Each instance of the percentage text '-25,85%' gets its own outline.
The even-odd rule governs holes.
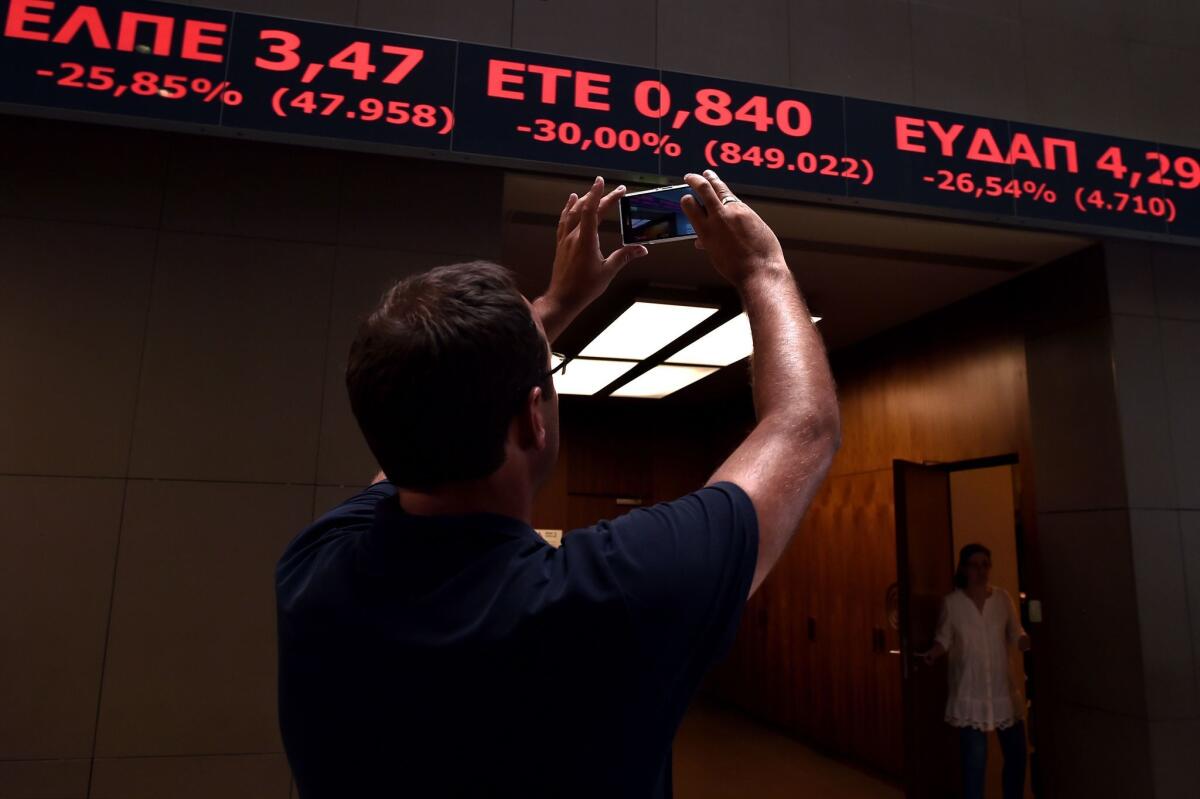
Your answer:
[[[138,70],[129,75],[122,74],[114,67],[95,65],[89,67],[79,63],[64,62],[58,65],[60,72],[50,69],[40,69],[36,71],[37,76],[52,78],[57,85],[70,88],[77,88],[107,93],[119,98],[127,92],[142,96],[157,96],[170,100],[179,100],[194,94],[203,103],[218,102],[231,107],[243,103],[243,95],[238,90],[231,88],[228,81],[213,81],[204,77],[190,77],[183,75],[160,75],[152,71]]]

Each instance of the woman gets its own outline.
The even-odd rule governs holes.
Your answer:
[[[1010,595],[1002,588],[990,585],[991,552],[981,544],[970,544],[962,548],[955,576],[956,589],[944,598],[933,647],[920,655],[928,665],[949,652],[949,691],[944,720],[959,730],[965,799],[981,799],[984,795],[988,732],[996,730],[1003,755],[1003,799],[1018,799],[1023,796],[1026,764],[1025,709],[1011,677],[1008,648],[1014,644],[1023,652],[1030,649],[1030,639],[1023,629]]]

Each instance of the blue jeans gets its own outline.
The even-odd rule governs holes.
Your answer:
[[[1003,799],[1022,799],[1024,792],[1026,761],[1026,742],[1024,722],[1018,722],[1009,728],[996,731],[1004,760],[1002,775]],[[971,728],[960,728],[960,746],[962,762],[963,792],[964,799],[983,799],[985,786],[987,754],[987,733]]]

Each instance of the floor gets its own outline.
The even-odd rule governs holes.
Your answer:
[[[677,799],[770,799],[802,796],[826,799],[902,799],[903,793],[899,788],[839,761],[819,754],[798,741],[760,724],[732,710],[697,701],[689,711],[676,737],[674,749],[674,794]]]

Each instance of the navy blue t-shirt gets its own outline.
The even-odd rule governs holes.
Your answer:
[[[522,521],[493,514],[422,516],[404,513],[390,484],[378,483],[326,514],[291,542],[277,565],[280,721],[288,757],[302,798],[465,796],[544,797],[663,797],[671,795],[671,741],[704,672],[729,649],[750,587],[757,555],[758,531],[754,507],[741,487],[725,482],[567,534],[556,550]]]

